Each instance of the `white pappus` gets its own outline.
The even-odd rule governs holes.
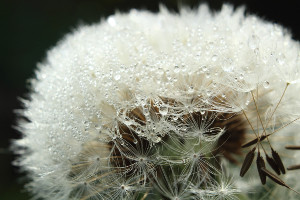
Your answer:
[[[238,175],[248,149],[242,149],[241,145],[260,136],[271,134],[267,139],[255,144],[263,157],[271,154],[270,144],[278,152],[286,166],[300,163],[290,157],[299,158],[299,152],[285,150],[284,145],[297,145],[298,118],[300,113],[299,81],[300,57],[300,47],[299,42],[292,40],[288,31],[277,24],[264,21],[253,15],[245,16],[243,8],[234,9],[229,5],[224,5],[219,12],[212,13],[206,5],[201,5],[198,9],[192,10],[183,7],[177,15],[163,8],[157,13],[133,10],[126,14],[118,13],[96,24],[78,27],[74,32],[67,35],[52,49],[48,52],[45,61],[39,64],[36,77],[31,80],[31,92],[28,99],[24,100],[24,109],[18,111],[20,117],[18,129],[24,137],[14,142],[13,149],[20,156],[15,163],[28,173],[29,180],[27,187],[32,193],[34,199],[103,199],[107,200],[132,199],[142,200],[151,199],[189,200],[202,199],[273,199],[288,195],[295,199],[296,193],[277,184],[268,177],[266,190],[262,185],[254,162],[243,179]],[[295,190],[300,190],[300,185],[295,176],[296,171],[292,171],[278,177]],[[273,170],[266,162],[266,169]]]

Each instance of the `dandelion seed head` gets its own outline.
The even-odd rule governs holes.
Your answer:
[[[299,100],[295,96],[295,91],[299,91],[299,85],[300,47],[298,42],[292,40],[289,32],[281,26],[264,21],[252,15],[245,16],[243,7],[234,10],[232,6],[224,5],[219,12],[212,14],[207,5],[201,5],[198,9],[192,10],[185,8],[181,9],[179,14],[171,13],[162,7],[158,13],[133,10],[126,14],[120,13],[110,16],[107,20],[88,26],[81,26],[66,36],[52,49],[48,52],[45,61],[39,64],[36,77],[31,80],[31,92],[28,100],[24,100],[24,109],[19,113],[27,121],[19,121],[19,130],[23,133],[23,138],[15,142],[15,151],[20,154],[17,164],[27,171],[31,180],[28,186],[37,199],[139,199],[163,198],[174,199],[235,199],[239,190],[225,179],[214,180],[222,174],[218,165],[224,158],[232,162],[237,162],[236,156],[242,154],[240,147],[250,128],[241,112],[246,111],[249,115],[249,123],[257,124],[257,116],[251,94],[255,90],[259,96],[258,107],[265,122],[270,120],[270,129],[274,129],[280,124],[299,115],[300,107]],[[277,110],[276,103],[286,83],[292,84]]]

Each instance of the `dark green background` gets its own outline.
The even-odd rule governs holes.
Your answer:
[[[87,0],[67,0],[53,1],[40,0],[32,1],[28,0],[18,1],[14,0],[8,1],[0,1],[0,42],[1,46],[0,59],[0,151],[0,200],[26,200],[30,198],[26,192],[22,192],[22,185],[24,181],[16,168],[11,165],[14,156],[8,150],[10,142],[13,138],[19,138],[20,134],[12,128],[16,120],[13,111],[21,106],[16,97],[24,97],[28,90],[26,80],[34,75],[34,70],[36,63],[42,61],[47,50],[56,44],[57,41],[78,25],[82,23],[89,24],[95,22],[112,14],[117,10],[123,11],[127,11],[132,8],[145,9],[156,12],[160,1],[172,10],[177,11],[178,5],[183,4],[194,7],[205,1],[188,0],[184,1],[170,0],[161,1],[151,0],[134,0],[130,1],[120,0],[101,0],[97,1]],[[231,2],[234,6],[245,5],[250,13],[254,13],[268,20],[281,24],[290,29],[295,39],[300,40],[300,8],[295,1],[274,1],[252,0],[244,1],[233,0],[225,2]],[[218,0],[212,0],[208,3],[214,10],[218,10],[224,1]]]

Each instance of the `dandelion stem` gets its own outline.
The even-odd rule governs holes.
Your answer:
[[[284,96],[288,86],[289,86],[290,83],[287,83],[282,95],[281,96],[281,97],[274,110],[271,115],[266,124],[266,128],[267,127],[273,116],[278,107],[281,102],[283,98],[283,96]]]
[[[254,129],[254,128],[248,118],[244,110],[242,110],[243,113],[245,117],[251,128],[253,132],[256,136],[258,139],[258,137]]]
[[[257,142],[258,142],[257,144],[256,142],[256,147],[259,142],[259,145],[260,143],[264,151],[265,153],[265,151],[260,141],[260,138],[255,131],[253,126],[246,114],[244,110],[242,110],[243,113],[245,117],[253,132],[258,140]]]
[[[274,134],[275,133],[288,126],[294,122],[300,119],[300,117],[297,118],[286,124],[272,132],[269,136]]]
[[[284,96],[288,86],[289,86],[290,83],[286,83],[285,89],[284,90],[280,98],[280,99],[271,115],[266,124],[266,126],[267,128],[274,114],[277,109],[283,98],[283,96]],[[269,142],[270,146],[271,146],[270,142],[267,136],[267,141]],[[266,130],[264,128],[264,133],[262,134],[266,134]]]
[[[147,191],[143,196],[141,199],[141,200],[145,200],[147,197],[149,193],[149,191]]]
[[[266,134],[265,128],[263,124],[262,120],[259,113],[257,104],[252,91],[251,90],[251,94],[255,105],[258,117],[262,127],[264,131],[263,130],[262,136],[265,132]],[[260,142],[260,136],[259,135],[260,135],[258,131],[257,135],[258,134],[258,140],[262,147],[265,153],[266,153],[266,152],[263,146]],[[269,141],[267,137],[267,141],[268,140],[270,147],[271,145]]]
[[[118,170],[114,170],[109,172],[108,172],[95,177],[88,180],[87,183],[91,183],[92,182],[100,179],[107,176],[116,172]]]

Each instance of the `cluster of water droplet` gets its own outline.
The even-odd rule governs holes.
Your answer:
[[[214,143],[225,130],[219,127],[210,127],[215,117],[210,119],[207,113],[237,113],[246,108],[251,100],[249,92],[261,86],[270,92],[284,82],[296,82],[298,78],[299,54],[299,44],[292,41],[288,33],[278,25],[264,22],[253,16],[244,17],[244,9],[233,10],[231,6],[224,6],[220,12],[212,15],[204,4],[196,11],[182,10],[180,15],[171,14],[163,8],[158,14],[133,10],[128,14],[118,14],[111,16],[104,22],[90,26],[82,26],[68,36],[47,54],[47,58],[40,66],[32,85],[33,90],[29,100],[24,100],[25,108],[22,115],[27,118],[29,122],[20,122],[20,129],[24,134],[24,139],[17,141],[19,146],[28,148],[30,152],[20,159],[20,164],[33,175],[31,185],[37,197],[48,198],[55,193],[58,199],[67,199],[71,193],[76,198],[82,198],[81,188],[88,188],[99,199],[108,199],[129,198],[140,193],[136,186],[133,191],[133,184],[143,182],[145,190],[141,193],[146,195],[149,186],[144,176],[155,176],[153,171],[148,172],[138,171],[136,177],[124,178],[129,173],[113,173],[116,167],[110,161],[113,149],[120,148],[121,156],[139,158],[131,152],[141,153],[123,138],[121,126],[125,126],[134,133],[133,144],[141,144],[142,139],[148,142],[152,158],[145,158],[136,163],[145,163],[144,159],[154,160],[153,156],[157,156],[155,166],[166,164],[173,167],[180,159],[184,163],[193,162],[190,166],[194,167],[203,162],[194,162],[192,155],[200,155],[201,148],[196,145],[195,141],[205,141],[212,145],[204,148],[209,152],[214,148]],[[187,198],[193,195],[202,199],[215,195],[211,189],[198,190],[205,187],[199,182],[203,175],[188,174],[191,170],[187,166],[186,173],[164,172],[174,174],[169,180],[155,180],[158,193],[168,193],[167,197],[175,199],[175,195],[183,195],[179,199]],[[89,185],[91,179],[108,170],[111,174],[98,181],[96,185]],[[199,119],[192,119],[189,124],[193,129],[182,123],[185,117],[194,113],[200,113]],[[111,189],[106,193],[104,188],[111,179],[114,185],[122,185],[117,190]],[[188,154],[173,155],[175,159],[166,158],[167,153],[172,152],[172,148]],[[170,189],[164,187],[174,180],[178,185]],[[211,179],[206,188],[213,188],[217,185]],[[179,184],[188,189],[175,193]],[[162,143],[164,137],[171,137],[174,141]],[[88,167],[78,171],[74,168],[81,164]],[[185,138],[186,143],[176,141],[180,137]],[[214,166],[207,163],[209,174]],[[217,132],[206,137],[205,132]],[[71,192],[78,187],[76,195]],[[109,149],[106,144],[114,144]],[[187,148],[186,144],[190,144],[193,148]],[[190,179],[190,184],[182,182]],[[123,147],[127,150],[121,155]],[[130,113],[137,113],[131,118]],[[150,166],[139,164],[146,168]],[[194,139],[193,143],[188,138]]]

